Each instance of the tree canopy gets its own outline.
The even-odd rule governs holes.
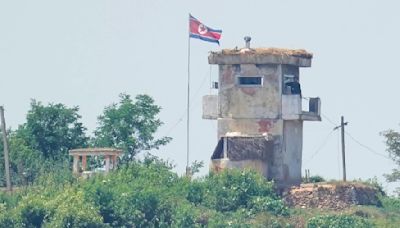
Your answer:
[[[99,125],[95,131],[95,145],[105,147],[115,147],[123,149],[125,153],[121,160],[124,162],[131,161],[139,152],[146,150],[157,149],[161,146],[166,144],[172,139],[169,137],[163,137],[155,140],[154,135],[160,126],[163,124],[157,116],[162,108],[156,105],[151,97],[147,95],[137,95],[133,101],[129,95],[125,94],[120,94],[119,97],[120,98],[119,102],[110,105],[105,108],[103,114],[98,117],[98,121]]]
[[[400,165],[400,133],[394,130],[390,129],[381,133],[385,138],[385,140],[387,148],[386,150],[388,151],[390,156],[399,168],[395,169],[393,169],[391,174],[386,174],[385,176],[387,180],[387,181],[392,182],[400,181],[400,169],[399,171]]]
[[[10,164],[12,180],[13,184],[24,184],[31,183],[41,172],[46,173],[49,167],[69,168],[68,160],[68,150],[73,148],[87,146],[88,138],[85,134],[86,129],[80,121],[81,116],[78,113],[78,107],[69,108],[60,103],[44,105],[40,102],[32,100],[30,109],[27,114],[25,123],[21,125],[15,130],[8,129],[8,137],[10,153]],[[4,165],[0,164],[0,182],[3,182]],[[0,142],[0,150],[4,147]],[[1,157],[4,155],[1,150]]]
[[[56,169],[64,169],[70,172],[71,161],[68,156],[68,150],[90,146],[122,148],[125,152],[122,161],[126,162],[134,160],[135,155],[144,150],[156,149],[172,140],[168,136],[155,140],[154,135],[162,123],[158,117],[161,107],[154,104],[154,100],[149,95],[137,95],[133,101],[128,94],[121,94],[119,102],[106,107],[103,113],[98,117],[99,125],[96,129],[94,137],[90,141],[86,133],[86,129],[81,122],[81,117],[78,113],[79,109],[77,106],[72,108],[60,103],[52,103],[45,105],[35,100],[32,101],[26,116],[26,122],[22,124],[15,130],[8,129],[8,137],[10,152],[10,161],[12,181],[16,185],[31,183],[43,173]],[[4,163],[0,162],[0,185],[4,185]],[[3,142],[0,141],[0,159],[3,160]]]
[[[19,127],[17,131],[17,136],[25,140],[30,147],[35,150],[40,151],[45,158],[51,158],[56,159],[64,157],[68,154],[68,150],[73,148],[87,146],[88,138],[85,134],[86,129],[80,121],[81,116],[78,114],[79,108],[77,107],[69,108],[60,103],[56,104],[51,103],[45,107],[40,101],[32,100],[30,109],[27,115],[27,122]]]

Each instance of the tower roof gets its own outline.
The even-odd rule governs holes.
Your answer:
[[[294,65],[300,67],[310,67],[311,65],[312,54],[303,49],[295,49],[273,48],[243,48],[241,49],[235,48],[233,49],[224,49],[220,51],[216,52],[211,52],[208,58],[210,64],[272,64],[283,64]]]

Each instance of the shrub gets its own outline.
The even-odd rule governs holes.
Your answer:
[[[172,221],[172,210],[176,210],[175,209],[168,200],[168,198],[163,191],[164,189],[152,188],[154,189],[143,189],[139,191],[134,191],[123,194],[119,197],[116,198],[113,210],[115,211],[115,215],[117,219],[113,223],[114,226],[122,226],[126,224],[133,225],[141,227],[158,227],[162,224],[170,225]]]
[[[354,216],[348,215],[323,215],[319,216],[315,216],[308,220],[307,227],[310,228],[328,228],[332,227],[349,228],[365,228],[374,227],[374,225],[366,219]]]
[[[206,187],[206,191],[202,193],[204,194],[203,205],[221,212],[235,211],[242,208],[252,209],[254,206],[254,211],[266,210],[275,213],[285,213],[283,208],[285,207],[276,194],[274,190],[272,182],[267,182],[264,177],[253,171],[227,170],[219,174],[212,174],[204,180]],[[259,202],[256,201],[258,196]]]
[[[304,224],[301,223],[301,221],[296,221],[295,218],[282,217],[278,216],[272,215],[269,213],[260,213],[255,216],[253,224],[259,225],[254,227],[258,227],[279,228],[289,228],[300,227],[304,227]],[[295,224],[297,225],[292,225]]]
[[[20,203],[17,208],[17,213],[20,219],[20,221],[23,227],[41,227],[45,221],[45,218],[49,215],[50,211],[46,207],[45,202],[43,199],[36,195],[29,195],[23,199]]]
[[[76,180],[71,171],[69,162],[66,158],[65,160],[55,161],[46,161],[41,168],[39,176],[34,180],[34,185],[39,186],[43,186],[48,188],[51,186],[53,190],[57,191],[61,189],[66,185],[73,184]],[[50,189],[47,190],[50,191]]]
[[[206,225],[208,223],[208,219],[206,215],[203,217],[201,212],[200,209],[190,204],[186,203],[180,203],[178,207],[176,208],[173,216],[172,227],[194,227],[202,225]]]
[[[105,222],[115,227],[128,226],[140,226],[151,227],[171,224],[174,210],[178,208],[171,205],[176,203],[175,198],[179,198],[182,194],[180,194],[183,190],[178,188],[178,186],[182,188],[188,184],[179,181],[181,180],[176,174],[170,171],[171,167],[157,159],[148,158],[143,162],[133,162],[120,168],[117,172],[110,173],[106,176],[100,175],[93,177],[82,184],[86,200],[91,200],[99,210],[100,215],[102,216]]]
[[[83,192],[72,188],[67,188],[66,190],[56,197],[49,202],[49,206],[52,210],[52,214],[49,222],[44,227],[63,227],[67,228],[72,227],[88,227],[86,228],[104,227],[103,221],[101,216],[99,215],[98,210],[90,201],[85,201]]]
[[[42,198],[37,195],[37,190],[30,188],[29,190],[23,189],[18,189],[11,193],[1,192],[0,190],[0,227],[22,227],[20,226],[29,227],[40,227],[41,224],[43,224],[48,213],[45,203],[46,201]]]
[[[400,212],[400,198],[394,197],[382,197],[380,198],[382,205],[382,207],[386,210],[397,212]]]
[[[156,158],[148,157],[143,161],[135,161],[121,167],[117,171],[104,175],[95,175],[88,179],[77,180],[63,169],[41,176],[31,187],[19,192],[14,196],[0,194],[0,227],[230,227],[253,227],[259,224],[255,218],[257,214],[265,213],[275,218],[279,215],[288,215],[288,210],[281,200],[275,193],[272,182],[268,182],[259,174],[251,171],[229,170],[192,181],[185,177],[180,177],[171,171],[171,165]],[[276,219],[267,222],[274,227],[278,227],[284,223]],[[2,213],[6,208],[12,212]]]
[[[10,194],[6,192],[0,191],[0,204],[5,204],[3,205],[7,208],[11,208],[16,207],[21,197],[21,194],[19,192],[15,192],[12,194]]]
[[[208,227],[216,227],[220,228],[231,227],[239,227],[243,228],[258,227],[264,227],[264,226],[252,224],[255,222],[252,218],[252,214],[246,209],[240,209],[233,212],[219,213],[215,213],[209,220]]]
[[[256,213],[257,212],[268,211],[273,214],[276,215],[281,215],[285,216],[289,215],[289,211],[287,207],[284,205],[282,201],[278,199],[274,199],[270,197],[269,197],[258,196],[253,198],[249,206],[249,207],[252,211]]]
[[[189,186],[187,192],[186,200],[187,198],[187,200],[195,205],[198,205],[202,203],[203,201],[204,195],[206,190],[205,185],[203,182],[193,181]]]
[[[105,185],[102,185],[96,182],[91,183],[93,184],[89,184],[85,186],[84,187],[84,197],[86,201],[92,201],[95,205],[95,206],[99,208],[99,212],[101,216],[103,219],[104,223],[108,223],[111,224],[115,221],[114,202],[114,193],[111,188]]]
[[[318,175],[313,175],[315,176],[310,176],[307,180],[304,176],[302,179],[303,182],[306,183],[315,183],[324,182],[326,181],[323,177]]]
[[[6,206],[4,204],[0,203],[0,227],[9,228],[14,227],[16,224],[15,217],[12,213],[8,212]]]

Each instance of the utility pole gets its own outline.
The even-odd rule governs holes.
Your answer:
[[[4,110],[3,106],[0,106],[0,110],[1,126],[2,134],[3,138],[4,156],[5,168],[6,184],[6,188],[8,192],[11,192],[12,189],[11,184],[10,174],[9,157],[9,149],[8,145],[6,129],[6,125],[4,115]]]
[[[349,122],[344,122],[344,118],[345,117],[341,116],[341,125],[335,127],[334,130],[338,130],[336,129],[341,128],[341,135],[342,153],[342,157],[343,175],[343,181],[346,182],[346,170],[345,153],[345,125],[349,124],[347,123]]]

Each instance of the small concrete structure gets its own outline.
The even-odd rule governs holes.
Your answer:
[[[299,80],[299,67],[311,67],[312,54],[302,50],[296,50],[272,48],[250,48],[250,37],[246,37],[246,47],[241,49],[227,49],[217,52],[211,52],[208,58],[209,64],[217,64],[219,68],[218,95],[207,95],[203,97],[203,118],[217,120],[218,126],[217,134],[218,144],[211,159],[210,169],[215,172],[225,168],[246,168],[251,167],[261,173],[267,178],[275,180],[279,187],[301,184],[301,176],[303,121],[321,121],[320,110],[321,105],[319,97],[307,99],[309,108],[305,111],[302,110],[302,98]]]
[[[229,168],[252,169],[257,171],[267,177],[268,175],[268,160],[271,156],[270,152],[272,151],[273,147],[273,141],[266,136],[241,136],[229,135],[226,137],[222,137],[219,141],[215,150],[212,156],[211,170],[218,172],[224,169]]]
[[[104,156],[105,164],[105,171],[106,173],[113,169],[117,167],[118,163],[118,159],[117,156],[123,155],[123,151],[119,149],[109,148],[83,148],[81,149],[74,149],[69,151],[69,155],[74,157],[73,158],[73,173],[78,175],[89,172],[86,170],[87,166],[87,156]],[[79,167],[79,162],[81,161],[81,173]]]

